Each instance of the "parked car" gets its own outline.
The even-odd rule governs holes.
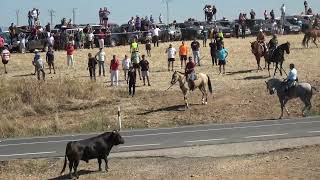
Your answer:
[[[42,50],[42,51],[46,51],[48,46],[48,33],[44,32],[40,32],[36,37],[31,35],[30,34],[27,38],[26,45],[26,50],[28,50],[30,52],[34,52],[35,49]]]
[[[297,34],[301,32],[301,27],[299,25],[295,25],[291,23],[287,20],[285,19],[283,23],[284,34]],[[280,27],[281,25],[281,21],[279,20],[277,20],[277,22],[279,25]]]
[[[231,38],[233,33],[233,29],[231,27],[231,22],[228,20],[219,20],[215,22],[216,27],[223,32],[224,37],[227,38]]]
[[[235,20],[231,23],[232,33],[233,31],[233,36],[235,36],[235,31],[236,33],[235,29],[235,25],[238,24],[239,24],[239,20]],[[246,27],[246,30],[245,35],[247,36],[251,35],[251,31],[250,28]],[[239,35],[243,34],[242,33],[242,29],[240,25],[239,27]]]
[[[256,36],[259,32],[261,28],[262,29],[265,22],[265,20],[263,19],[247,19],[246,21],[247,29],[250,30],[251,34],[252,35]]]

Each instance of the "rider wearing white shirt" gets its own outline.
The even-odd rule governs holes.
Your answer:
[[[287,91],[292,87],[294,86],[298,78],[297,77],[297,69],[296,71],[295,66],[294,64],[290,64],[290,71],[288,75],[288,76],[285,81],[287,84],[286,91]]]

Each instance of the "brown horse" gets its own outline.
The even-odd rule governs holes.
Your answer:
[[[318,29],[312,29],[306,32],[302,43],[304,47],[305,46],[307,49],[309,46],[309,42],[311,38],[313,39],[313,43],[317,46],[315,47],[318,47],[317,42],[317,38],[320,37],[320,30]]]
[[[179,82],[179,86],[184,96],[185,105],[186,109],[189,108],[188,99],[188,93],[191,89],[192,85],[190,81],[187,80],[185,73],[175,71],[173,75],[172,76],[171,85],[173,85]],[[202,104],[205,105],[207,104],[208,97],[207,88],[208,87],[210,93],[212,93],[212,87],[210,79],[208,75],[202,73],[198,73],[200,74],[197,74],[197,80],[194,81],[194,89],[199,88],[202,93]]]
[[[260,64],[260,61],[263,56],[265,59],[265,69],[266,67],[267,62],[266,59],[266,51],[263,44],[259,43],[257,42],[259,41],[254,41],[256,42],[251,42],[251,48],[252,52],[255,56],[257,63],[257,72],[260,72],[258,71],[263,69],[262,68]]]

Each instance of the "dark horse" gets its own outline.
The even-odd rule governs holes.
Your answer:
[[[320,37],[320,30],[316,29],[312,29],[306,32],[302,43],[304,47],[305,46],[307,49],[309,46],[309,42],[312,37],[312,39],[313,43],[317,46],[315,47],[318,47],[317,42],[317,38]]]
[[[272,62],[276,64],[276,67],[274,73],[274,77],[278,68],[280,72],[281,77],[282,75],[282,70],[284,70],[282,66],[284,61],[284,57],[285,51],[288,54],[290,54],[290,43],[288,42],[283,44],[282,44],[276,48],[272,54],[268,56],[265,57],[267,57],[266,60],[268,64],[268,67],[269,77],[271,76],[270,73],[270,65]],[[279,64],[280,66],[280,67],[278,66]]]
[[[257,41],[254,42],[251,42],[251,48],[252,52],[255,56],[257,63],[257,71],[262,70],[262,68],[260,64],[260,61],[263,56],[265,59],[265,68],[267,63],[266,56],[266,50],[263,45],[264,44],[262,44]]]

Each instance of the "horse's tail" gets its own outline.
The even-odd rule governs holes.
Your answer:
[[[212,93],[213,91],[211,81],[209,76],[207,75],[208,80],[208,84],[209,92]]]
[[[316,88],[312,86],[312,90],[316,91],[314,92],[318,92],[320,91]]]

